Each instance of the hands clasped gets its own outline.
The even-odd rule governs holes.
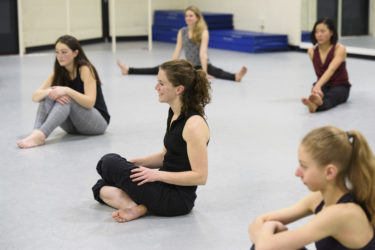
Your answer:
[[[144,167],[140,166],[140,167],[132,169],[131,172],[134,174],[130,175],[130,177],[134,183],[135,182],[140,181],[137,185],[139,186],[144,184],[148,182],[153,182],[158,181],[158,178],[160,171],[151,169]]]
[[[268,221],[263,224],[263,230],[272,232],[273,234],[278,233],[283,231],[287,231],[288,229],[285,225],[278,221]]]
[[[61,104],[66,104],[70,102],[70,98],[67,94],[66,87],[58,86],[52,86],[48,94],[48,97],[60,103]]]

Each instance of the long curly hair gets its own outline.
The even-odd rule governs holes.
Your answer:
[[[181,113],[187,115],[192,110],[197,112],[204,117],[205,113],[204,108],[211,100],[210,91],[211,87],[210,83],[207,79],[206,74],[203,70],[196,70],[192,64],[186,60],[182,59],[177,59],[179,60],[174,60],[163,63],[159,68],[164,71],[169,81],[176,87],[181,85],[185,87],[181,97],[182,103]]]

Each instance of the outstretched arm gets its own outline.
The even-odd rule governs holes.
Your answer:
[[[313,213],[313,211],[318,204],[322,200],[322,196],[319,192],[315,192],[308,195],[293,205],[289,207],[271,212],[262,215],[258,217],[250,224],[249,229],[249,234],[250,240],[254,243],[258,241],[259,236],[265,223],[271,221],[276,221],[286,225],[299,219],[309,215]]]
[[[209,40],[209,35],[208,30],[204,30],[202,33],[200,48],[200,55],[199,55],[202,68],[203,71],[208,75],[207,71],[208,57],[207,53]]]
[[[177,37],[177,44],[176,42],[175,50],[172,57],[172,60],[175,60],[179,58],[180,56],[180,55],[183,45],[181,30],[179,30]]]
[[[177,172],[157,171],[142,167],[131,170],[134,174],[130,177],[135,181],[140,181],[139,185],[149,182],[159,181],[171,184],[184,186],[203,185],[206,183],[208,171],[208,166],[207,143],[209,139],[209,130],[207,125],[203,118],[199,116],[192,116],[187,121],[183,133],[183,137],[187,145],[187,151],[189,160],[191,167],[191,171]]]
[[[372,235],[368,236],[362,231],[363,227],[357,227],[359,221],[361,220],[359,215],[363,212],[358,205],[347,203],[349,204],[335,204],[326,207],[305,224],[297,229],[288,230],[276,222],[271,221],[264,225],[255,244],[257,250],[280,249],[280,250],[297,249],[301,248],[311,243],[318,241],[327,237],[332,237],[338,241],[341,244],[350,249],[358,249],[362,247],[372,239],[373,235],[373,231],[371,227],[369,229]],[[368,224],[368,221],[364,220],[364,224]]]

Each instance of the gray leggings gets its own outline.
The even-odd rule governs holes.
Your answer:
[[[93,108],[89,109],[83,107],[72,99],[71,99],[69,104],[61,104],[47,97],[39,103],[34,129],[40,129],[47,138],[53,130],[59,126],[68,133],[73,134],[94,135],[103,134],[108,126],[107,122],[97,109]]]

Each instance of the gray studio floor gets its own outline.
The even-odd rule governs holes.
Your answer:
[[[353,85],[349,102],[325,113],[310,114],[300,101],[300,97],[307,96],[315,77],[311,63],[305,52],[289,52],[252,54],[210,49],[209,54],[212,64],[234,72],[245,64],[249,71],[241,83],[212,79],[212,103],[207,106],[208,121],[211,131],[211,138],[209,146],[209,178],[206,186],[199,187],[196,205],[190,215],[171,218],[167,218],[150,215],[129,223],[119,224],[111,219],[112,209],[97,203],[92,199],[91,187],[98,178],[95,168],[99,158],[106,153],[115,152],[130,158],[154,153],[162,149],[162,140],[166,126],[167,104],[159,104],[155,89],[156,76],[122,76],[116,65],[116,58],[134,66],[153,66],[169,59],[173,51],[173,45],[166,43],[154,43],[154,51],[148,52],[146,42],[118,42],[117,54],[111,53],[111,44],[100,44],[84,46],[88,57],[98,70],[103,83],[103,90],[112,119],[108,130],[104,135],[92,137],[67,135],[60,128],[54,131],[44,146],[24,150],[17,148],[16,141],[24,137],[32,130],[37,104],[31,101],[32,92],[39,87],[52,71],[54,58],[54,50],[20,56],[0,56],[0,103],[2,115],[0,141],[1,160],[0,167],[0,249],[88,249],[185,250],[189,249],[207,250],[249,249],[250,243],[247,233],[248,224],[259,214],[292,204],[309,191],[294,174],[297,164],[297,148],[302,137],[313,128],[325,125],[334,125],[346,129],[358,129],[366,136],[371,146],[375,149],[375,60],[348,58],[347,63],[350,80]],[[301,224],[295,223],[292,228]]]

